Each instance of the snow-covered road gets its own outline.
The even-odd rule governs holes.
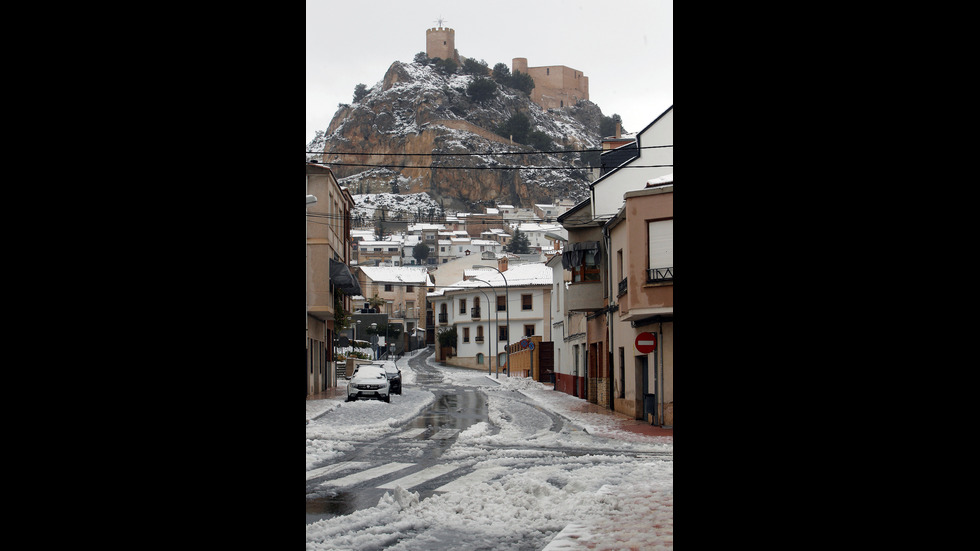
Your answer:
[[[431,360],[431,350],[424,349],[412,357],[398,360],[403,373],[404,394],[393,396],[390,404],[377,401],[308,400],[307,406],[307,494],[365,491],[368,486],[381,498],[357,510],[307,524],[307,549],[407,550],[470,549],[516,550],[565,549],[655,549],[672,547],[672,438],[645,436],[618,430],[613,415],[577,412],[583,401],[526,378],[489,377],[483,372],[444,367]],[[425,440],[418,440],[425,428],[413,428],[408,424],[449,388],[486,397],[487,421],[472,421],[459,432],[429,430]],[[438,385],[416,385],[416,376],[422,371],[438,370],[444,378]],[[382,450],[398,450],[382,458],[362,451],[380,441],[392,443]],[[420,459],[438,448],[438,463],[422,467]],[[431,442],[443,434],[442,444]]]

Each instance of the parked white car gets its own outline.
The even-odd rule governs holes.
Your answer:
[[[390,403],[389,380],[383,367],[375,364],[365,364],[359,366],[355,373],[349,378],[347,394],[347,401],[353,401],[359,398],[373,398],[382,400]]]

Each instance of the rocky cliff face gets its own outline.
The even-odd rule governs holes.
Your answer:
[[[544,154],[496,135],[493,130],[519,111],[530,119],[532,129],[546,133],[554,143],[554,150],[600,148],[599,128],[602,112],[591,101],[559,110],[542,110],[521,92],[500,85],[493,99],[483,103],[473,101],[465,91],[475,77],[462,74],[442,75],[434,67],[411,63],[394,62],[381,81],[359,102],[339,108],[326,131],[308,144],[308,151],[326,151],[318,161],[330,164],[341,183],[355,193],[390,192],[395,185],[400,194],[425,192],[449,208],[472,210],[491,203],[523,206],[567,198],[580,200],[587,196],[590,170],[573,168],[586,166],[578,153]],[[336,152],[367,152],[384,154],[379,156],[341,155]],[[468,156],[431,155],[452,153],[482,153]],[[387,167],[347,166],[343,164],[383,165]],[[518,152],[513,155],[489,155],[489,153]]]

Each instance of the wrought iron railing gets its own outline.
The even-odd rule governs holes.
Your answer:
[[[479,307],[475,307],[471,308],[471,317],[474,319],[479,319],[481,316],[481,312]]]
[[[618,287],[618,296],[620,296],[626,293],[627,292],[627,288],[628,278],[624,278],[619,282]]]
[[[673,272],[672,274],[673,267],[665,267],[661,268],[651,268],[647,270],[647,282],[673,281]]]
[[[447,324],[448,322],[448,314],[446,313],[439,313],[438,316],[438,320],[440,324]]]

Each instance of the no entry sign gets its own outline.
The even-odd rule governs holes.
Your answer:
[[[650,353],[656,350],[657,340],[655,335],[649,332],[644,332],[637,335],[635,342],[635,348],[641,353]]]

